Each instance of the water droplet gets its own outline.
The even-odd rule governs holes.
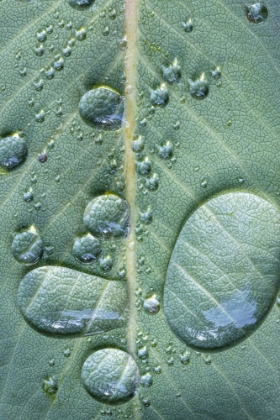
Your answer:
[[[152,191],[156,191],[158,188],[159,183],[158,179],[158,175],[157,174],[153,174],[152,177],[146,180],[146,186],[148,189]]]
[[[37,91],[42,91],[44,86],[44,84],[43,80],[40,80],[38,81],[34,84],[36,92]]]
[[[44,52],[44,48],[43,44],[40,44],[39,46],[35,48],[35,52],[36,56],[40,57],[43,56],[45,51]]]
[[[23,196],[24,200],[24,201],[29,202],[31,202],[34,198],[33,192],[31,188],[29,191],[25,192]]]
[[[147,359],[149,355],[149,354],[148,350],[146,346],[143,347],[138,350],[138,357],[141,359]]]
[[[165,84],[160,84],[162,85],[158,88],[154,90],[150,90],[150,100],[153,106],[154,105],[161,106],[163,107],[167,105],[169,101],[169,95],[166,89],[166,88]]]
[[[108,280],[63,267],[45,266],[33,270],[24,276],[18,288],[17,303],[24,318],[33,328],[41,333],[55,337],[86,336],[126,326],[128,300],[126,283],[121,281]]]
[[[208,96],[209,90],[209,86],[204,73],[198,79],[194,80],[188,79],[189,84],[190,88],[190,93],[193,98],[200,100],[204,99]]]
[[[156,374],[160,374],[162,371],[162,369],[160,365],[159,365],[155,367],[154,366],[154,371]]]
[[[146,212],[141,213],[140,220],[141,222],[145,224],[149,224],[151,223],[153,219],[152,212],[151,208],[149,207]]]
[[[69,348],[65,350],[63,354],[65,355],[63,356],[67,358],[70,357],[71,353],[71,352]]]
[[[251,193],[231,192],[215,197],[199,207],[189,218],[184,225],[175,245],[168,267],[164,295],[164,310],[171,328],[187,345],[206,352],[223,350],[239,343],[253,333],[261,324],[273,306],[280,284],[279,272],[280,216],[278,209],[269,202]]]
[[[102,269],[106,271],[110,271],[112,269],[113,265],[113,260],[111,256],[109,255],[107,255],[99,259],[99,264]]]
[[[38,155],[38,161],[41,163],[46,163],[48,158],[47,154],[45,153],[41,153],[43,154]]]
[[[247,7],[246,8],[246,12],[247,18],[250,22],[255,23],[262,23],[267,19],[268,15],[268,11],[266,7],[261,3],[256,3],[252,5]]]
[[[206,188],[208,184],[207,181],[208,180],[203,180],[200,185],[201,185],[202,188]]]
[[[43,388],[43,389],[47,395],[52,395],[56,394],[56,393],[58,389],[58,384],[55,378],[51,377],[49,377],[45,379],[44,378],[42,386]]]
[[[133,358],[127,353],[120,350],[109,348],[105,348],[95,352],[88,357],[84,363],[81,374],[82,381],[85,388],[91,396],[102,403],[113,404],[121,404],[126,402],[132,398],[136,393],[139,385],[139,374],[137,366]]]
[[[87,9],[93,4],[95,0],[66,0],[70,6],[77,10],[78,10],[82,11]]]
[[[17,133],[13,134],[13,135],[5,137],[0,140],[0,165],[8,170],[15,169],[21,165],[26,160],[28,152],[26,141],[22,137],[21,139]]]
[[[55,366],[55,360],[54,359],[50,359],[48,363],[50,364],[48,365],[52,367]]]
[[[64,62],[62,58],[59,58],[58,60],[54,62],[53,66],[55,70],[60,71],[64,68]]]
[[[220,84],[220,80],[222,75],[220,67],[219,66],[217,67],[213,70],[212,69],[211,74],[213,78],[216,82],[217,86],[218,85]]]
[[[129,229],[129,209],[127,201],[113,194],[104,194],[93,199],[87,206],[84,213],[83,221],[88,230],[94,235],[98,236],[113,237],[122,237],[127,236]]]
[[[99,240],[90,234],[83,235],[85,236],[75,238],[72,250],[72,254],[76,260],[85,264],[90,264],[96,261],[97,257],[101,254],[101,246]]]
[[[173,155],[173,146],[171,142],[169,141],[167,141],[164,145],[159,147],[158,150],[158,154],[160,158],[165,159],[170,159]]]
[[[175,82],[179,82],[181,78],[181,69],[179,65],[178,66],[178,61],[176,57],[173,62],[169,67],[163,68],[163,78],[167,83],[171,83],[171,84]]]
[[[137,168],[137,172],[141,175],[148,175],[151,171],[151,163],[149,159],[149,158],[146,157],[143,161],[139,162],[138,161]]]
[[[156,297],[156,295],[154,295],[149,298],[147,298],[144,302],[143,307],[146,313],[153,315],[158,313],[160,308],[160,306],[159,302]]]
[[[15,235],[13,240],[11,250],[12,248],[12,253],[14,257],[18,262],[23,263],[27,265],[32,265],[37,263],[42,256],[44,249],[43,244],[39,236],[35,227],[33,225],[27,230],[19,233]]]
[[[193,24],[191,19],[187,20],[189,21],[183,22],[182,23],[183,27],[185,32],[189,33],[193,31]]]
[[[140,382],[143,387],[151,387],[153,383],[153,379],[151,374],[149,373],[147,373],[143,375],[142,374]]]
[[[41,123],[43,123],[45,119],[45,112],[44,110],[40,110],[35,116],[35,118],[36,122]]]
[[[132,148],[133,152],[138,153],[139,153],[144,150],[145,144],[144,146],[144,142],[142,136],[139,136],[137,139],[132,142]]]
[[[189,363],[191,359],[191,356],[189,352],[187,351],[185,351],[181,356],[180,354],[180,359],[181,363],[185,365]]]
[[[80,41],[82,41],[86,39],[86,32],[85,28],[81,28],[77,30],[76,33],[76,39]]]
[[[81,99],[79,105],[79,113],[84,122],[90,126],[108,130],[116,130],[120,128],[123,120],[124,106],[124,102],[123,98],[119,93],[108,87],[105,86],[93,89],[84,94]]]
[[[40,42],[45,42],[47,39],[47,34],[46,30],[43,30],[37,33],[37,40]]]
[[[102,30],[102,34],[105,36],[108,36],[110,31],[108,26],[106,27],[105,27],[103,31]]]

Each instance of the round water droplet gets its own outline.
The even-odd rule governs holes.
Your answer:
[[[193,24],[191,19],[187,20],[189,21],[183,22],[182,23],[183,27],[185,32],[189,33],[193,31]]]
[[[48,158],[47,154],[45,153],[41,153],[43,154],[38,155],[38,161],[41,163],[46,163]]]
[[[137,164],[137,172],[141,175],[148,175],[151,171],[151,164],[150,160],[146,157],[145,159]]]
[[[172,330],[188,345],[200,351],[220,351],[237,344],[246,338],[258,328],[273,306],[280,284],[280,265],[279,260],[280,238],[280,215],[277,209],[269,202],[251,193],[233,192],[215,197],[198,208],[187,220],[177,240],[168,267],[164,295],[164,310]]]
[[[188,80],[190,88],[190,93],[193,98],[200,100],[204,99],[208,96],[209,90],[209,85],[206,79],[204,74],[202,74],[200,78],[195,80],[194,81],[190,79]]]
[[[160,158],[165,159],[170,159],[173,155],[173,146],[171,142],[169,141],[167,141],[164,145],[159,147],[158,150],[158,154]]]
[[[139,136],[137,139],[132,142],[132,148],[133,152],[138,153],[139,153],[144,150],[144,142],[142,136]]]
[[[66,358],[70,357],[71,353],[70,349],[69,348],[65,350],[63,354],[64,354],[64,357],[68,357]]]
[[[100,254],[102,250],[101,251],[101,246],[99,240],[90,234],[88,234],[81,237],[79,237],[75,238],[72,250],[72,254],[76,260],[83,263],[84,264],[89,264],[95,262],[97,258]]]
[[[95,352],[88,357],[84,363],[81,374],[82,381],[85,388],[92,397],[101,402],[115,405],[124,403],[131,399],[136,394],[139,384],[139,374],[137,366],[133,358],[127,353],[123,351],[111,348],[106,348]]]
[[[149,354],[148,350],[146,346],[143,347],[138,350],[138,357],[142,359],[144,359],[148,358]]]
[[[246,8],[246,12],[247,18],[250,22],[257,23],[262,23],[267,19],[268,15],[268,11],[266,7],[261,3],[256,3],[252,5],[247,7]]]
[[[23,197],[24,199],[24,201],[29,202],[31,202],[34,198],[34,197],[32,189],[24,193]]]
[[[14,135],[6,137],[0,140],[0,165],[5,168],[9,170],[14,169],[20,166],[26,159],[28,152],[26,141],[18,136],[18,134],[14,134]]]
[[[77,10],[78,10],[82,11],[87,9],[93,4],[95,0],[66,0],[70,6]]]
[[[93,199],[86,207],[83,217],[83,221],[88,230],[94,235],[98,236],[113,237],[122,237],[127,236],[129,229],[129,209],[127,201],[113,194],[104,194]]]
[[[163,78],[166,82],[171,84],[175,82],[179,82],[181,78],[181,69],[179,65],[178,64],[178,60],[176,59],[174,59],[173,63],[169,67],[163,68]]]
[[[146,313],[153,315],[157,314],[159,312],[160,306],[159,302],[156,297],[156,295],[154,295],[149,298],[147,298],[144,302],[143,307]]]
[[[102,269],[106,271],[108,271],[112,269],[113,265],[113,260],[111,256],[109,255],[106,256],[100,259],[99,264]]]
[[[153,383],[153,379],[151,374],[149,373],[145,373],[147,374],[142,375],[140,382],[143,387],[151,387]]]
[[[79,105],[79,112],[81,117],[85,123],[93,127],[108,130],[116,130],[120,128],[123,122],[124,104],[123,97],[117,92],[109,87],[105,86],[93,89],[84,94],[81,99]]]
[[[166,89],[165,84],[162,84],[158,89],[152,90],[151,89],[150,100],[153,106],[154,105],[161,106],[163,107],[167,105],[169,101],[169,95]]]
[[[23,263],[27,265],[32,265],[37,263],[43,254],[44,248],[43,243],[40,238],[34,226],[32,226],[27,230],[19,233],[15,235],[13,240],[11,250],[12,248],[12,253],[14,257],[18,262]]]

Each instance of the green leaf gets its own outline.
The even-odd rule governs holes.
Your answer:
[[[279,288],[279,79],[280,67],[279,5],[277,0],[245,5],[241,0],[182,1],[178,0],[121,1],[36,0],[22,1],[1,0],[0,5],[1,34],[0,133],[1,278],[0,417],[6,420],[71,419],[188,419],[280,419],[278,350],[280,342],[277,296]],[[211,343],[203,348],[189,339],[183,326],[208,333]],[[191,308],[198,321],[190,320],[186,308]],[[53,333],[57,320],[62,328]],[[199,292],[189,277],[195,277]]]

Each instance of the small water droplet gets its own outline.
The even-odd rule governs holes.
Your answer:
[[[96,261],[97,257],[101,254],[101,246],[99,240],[90,234],[89,233],[83,236],[75,238],[72,250],[72,254],[76,260],[85,264],[90,264]]]
[[[171,84],[175,82],[179,82],[181,78],[181,69],[179,65],[178,66],[178,62],[177,58],[175,58],[172,64],[168,67],[163,68],[163,78],[166,82]]]
[[[53,66],[55,70],[60,71],[64,68],[64,62],[62,58],[59,58],[58,60],[54,62]]]
[[[76,33],[76,39],[80,41],[82,41],[86,39],[86,32],[85,28],[81,28],[77,30]]]
[[[136,393],[139,385],[139,374],[137,366],[133,358],[128,353],[116,349],[106,348],[97,351],[88,357],[84,363],[81,374],[82,381],[85,388],[91,396],[102,403],[113,404],[121,404],[126,402],[132,398]]]
[[[189,33],[193,31],[193,24],[191,19],[187,20],[186,22],[182,22],[183,27],[185,32]]]
[[[148,350],[146,346],[143,347],[138,350],[138,357],[141,359],[147,359],[149,355],[149,354]]]
[[[66,0],[70,6],[77,10],[78,10],[82,11],[87,9],[93,4],[95,0]]]
[[[207,181],[208,180],[203,180],[201,183],[201,187],[204,188],[206,188],[208,184]]]
[[[154,105],[161,106],[163,107],[167,105],[169,101],[169,95],[166,88],[165,84],[160,84],[162,85],[158,88],[154,90],[150,90],[150,100],[153,106]]]
[[[43,123],[45,119],[45,112],[44,110],[40,110],[35,116],[35,118],[36,122],[41,123]]]
[[[23,196],[24,200],[24,201],[29,202],[31,202],[34,198],[33,192],[31,188],[29,191],[25,192]]]
[[[48,157],[46,153],[41,153],[43,154],[38,155],[38,161],[41,163],[46,163],[48,159]]]
[[[98,236],[113,237],[122,237],[127,236],[129,229],[129,209],[127,201],[113,194],[104,194],[93,199],[87,206],[84,213],[83,221],[88,230],[94,235]]]
[[[157,190],[159,185],[158,176],[157,174],[153,174],[150,178],[146,180],[146,186],[149,190],[154,191],[156,191]]]
[[[153,379],[151,374],[149,373],[147,373],[141,376],[140,384],[144,387],[151,387],[153,383]]]
[[[69,348],[65,350],[63,354],[65,358],[66,356],[66,358],[70,357],[71,353],[70,349]]]
[[[191,359],[191,356],[189,352],[187,351],[185,351],[181,356],[180,354],[180,359],[181,363],[185,365],[189,363]]]
[[[49,377],[45,379],[44,378],[42,386],[45,393],[50,396],[56,394],[56,393],[58,389],[58,385],[57,380],[53,377]]]
[[[138,161],[137,168],[137,172],[141,175],[148,175],[151,171],[151,163],[149,159],[149,158],[145,157],[143,161],[139,162]]]
[[[209,86],[204,73],[198,79],[194,80],[188,79],[189,84],[190,88],[190,93],[193,98],[200,100],[204,99],[208,96],[209,90]]]
[[[46,30],[43,30],[37,33],[37,40],[40,42],[45,42],[47,39],[47,34]]]
[[[110,130],[116,130],[120,128],[123,120],[124,106],[124,101],[122,96],[114,90],[104,85],[103,87],[95,88],[84,94],[81,99],[79,105],[79,112],[81,117],[85,123],[93,127]]]
[[[19,137],[18,133],[13,134],[13,135],[5,137],[0,140],[0,165],[4,168],[10,170],[18,168],[22,163],[24,163],[27,157],[28,151],[26,142],[23,138]]]
[[[166,142],[166,143],[158,148],[158,154],[160,158],[165,159],[170,159],[172,157],[173,153],[173,146],[171,142],[169,141]]]
[[[113,265],[113,260],[111,256],[109,255],[103,256],[105,257],[100,258],[99,263],[100,267],[105,271],[110,271],[112,269]]]
[[[246,10],[247,20],[248,18],[249,22],[256,23],[262,23],[267,19],[268,15],[268,11],[266,7],[261,3],[256,3],[247,7],[246,6]]]
[[[55,360],[54,359],[50,359],[48,363],[50,364],[48,365],[52,367],[55,366]]]
[[[146,313],[153,315],[157,314],[159,312],[160,306],[158,299],[157,300],[156,295],[153,295],[145,300],[143,306],[144,309]]]
[[[43,80],[40,80],[34,84],[36,92],[37,91],[42,91],[44,86],[44,84]]]
[[[32,265],[37,263],[42,256],[44,249],[43,244],[39,236],[35,227],[31,226],[29,229],[16,234],[13,240],[11,249],[14,257],[18,262],[23,263],[27,265]]]
[[[139,153],[144,150],[145,144],[144,146],[144,142],[142,136],[140,136],[132,142],[132,148],[133,152],[138,153]]]
[[[159,365],[155,367],[154,366],[154,371],[156,374],[160,374],[162,371],[162,369],[160,365]]]

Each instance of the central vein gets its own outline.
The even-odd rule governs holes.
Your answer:
[[[129,352],[135,357],[135,321],[134,317],[135,309],[135,301],[136,267],[135,245],[136,235],[135,237],[136,220],[136,205],[135,201],[136,193],[136,182],[135,159],[132,149],[132,144],[136,123],[136,114],[137,108],[136,104],[137,86],[137,40],[138,18],[138,0],[126,0],[125,10],[126,10],[125,19],[127,46],[127,50],[125,58],[125,69],[126,85],[125,89],[126,95],[126,125],[124,131],[125,161],[126,181],[126,198],[130,206],[131,211],[130,226],[130,232],[126,241],[126,261],[127,277],[129,296],[129,306],[130,314],[127,339]]]

